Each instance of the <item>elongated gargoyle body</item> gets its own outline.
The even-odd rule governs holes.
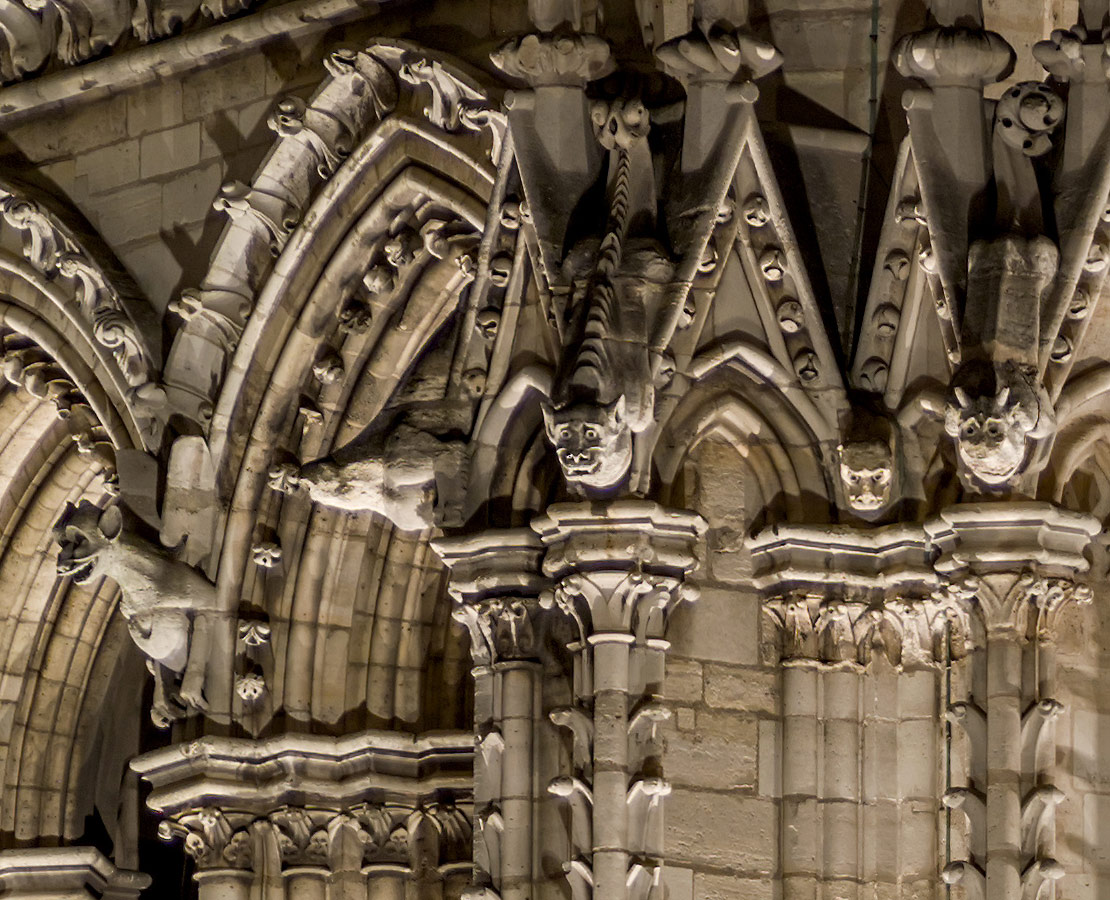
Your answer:
[[[76,506],[70,504],[54,528],[54,537],[60,548],[57,565],[58,574],[84,586],[105,577],[115,581],[121,590],[120,610],[126,619],[132,639],[148,660],[148,666],[155,678],[155,692],[151,715],[156,725],[165,727],[191,710],[207,709],[203,690],[209,654],[209,631],[212,618],[218,614],[215,587],[197,571],[177,558],[171,551],[141,536],[133,516],[118,503],[104,509],[84,500]]]

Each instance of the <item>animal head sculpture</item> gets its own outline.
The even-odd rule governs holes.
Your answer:
[[[114,504],[105,509],[101,509],[89,501],[83,501],[77,505],[69,504],[54,528],[53,535],[60,548],[57,564],[57,574],[62,577],[70,577],[76,584],[86,584],[107,574],[105,556],[110,547],[118,540],[123,529],[123,516],[120,507]]]
[[[582,400],[558,409],[547,403],[542,404],[547,436],[555,448],[557,458],[568,484],[601,490],[615,487],[623,480],[632,462],[632,434],[625,413],[625,399],[623,395],[606,406]]]
[[[945,430],[956,442],[957,454],[970,472],[985,484],[997,487],[1008,483],[1020,470],[1027,454],[1027,439],[1039,437],[1040,403],[1030,387],[1023,385],[1024,390],[1009,384],[1001,384],[993,394],[974,396],[959,385],[953,388],[954,403],[950,401],[945,411]]]
[[[890,500],[894,475],[894,462],[892,449],[887,442],[878,440],[863,440],[843,443],[838,448],[841,479],[845,498],[852,509],[861,514],[875,513],[887,506]]]

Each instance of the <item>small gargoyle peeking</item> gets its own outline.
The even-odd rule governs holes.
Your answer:
[[[156,680],[151,715],[154,725],[164,728],[191,711],[207,710],[204,688],[210,653],[210,631],[213,619],[219,615],[215,587],[197,571],[178,559],[171,551],[139,535],[139,520],[118,502],[103,509],[88,500],[77,505],[69,504],[54,528],[54,538],[60,547],[56,573],[84,586],[104,577],[114,580],[121,590],[120,608],[136,646],[147,658],[147,665]]]

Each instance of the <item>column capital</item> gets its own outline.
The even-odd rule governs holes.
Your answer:
[[[489,665],[497,662],[535,658],[539,649],[535,640],[534,627],[539,598],[550,585],[540,570],[544,546],[530,529],[492,529],[479,534],[437,539],[432,542],[433,548],[450,571],[448,590],[456,605],[452,615],[470,631],[472,659],[476,665]]]
[[[1090,568],[1083,552],[1102,528],[1096,517],[1070,511],[1045,502],[1021,503],[978,503],[949,506],[924,526],[938,554],[934,567],[946,580],[940,595],[953,604],[975,604],[988,634],[1011,633],[1019,638],[1028,635],[1030,613],[1037,613],[1037,638],[1050,638],[1060,612],[1070,603],[1090,600],[1090,589],[1077,580]]]
[[[690,599],[693,591],[684,581],[699,561],[698,550],[707,525],[696,513],[666,509],[650,501],[622,500],[609,503],[555,503],[530,524],[544,545],[543,572],[556,584],[547,599],[576,620],[584,642],[600,634],[625,634],[641,639],[662,638],[668,612],[679,599]]]
[[[932,564],[933,551],[925,531],[918,525],[899,524],[875,528],[840,526],[781,525],[765,529],[749,542],[755,574],[752,582],[762,593],[764,608],[780,632],[782,659],[797,664],[867,665],[877,653],[883,653],[891,664],[910,667],[935,665],[950,655],[961,657],[966,649],[967,626],[964,608],[939,602],[934,595],[939,581]]]
[[[373,731],[338,738],[293,734],[262,740],[210,736],[145,754],[133,760],[130,766],[153,786],[147,805],[165,818],[158,830],[163,840],[184,839],[184,848],[204,871],[252,870],[263,859],[272,859],[284,868],[366,867],[419,872],[437,868],[441,873],[468,865],[470,856],[473,738],[469,733],[447,733],[421,737]]]

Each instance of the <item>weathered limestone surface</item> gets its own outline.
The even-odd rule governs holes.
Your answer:
[[[228,3],[67,1],[0,7],[0,263],[0,897],[186,897],[208,900],[938,900],[1093,900],[1110,893],[1110,705],[1102,688],[1110,660],[1110,320],[1102,297],[1110,255],[1107,2],[576,0]]]

